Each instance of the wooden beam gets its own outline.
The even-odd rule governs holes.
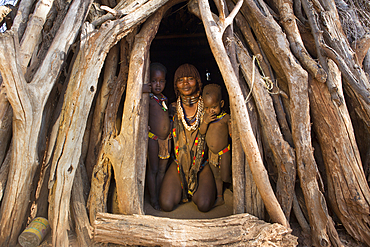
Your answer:
[[[211,219],[182,220],[151,216],[147,215],[120,215],[104,213],[98,213],[94,225],[94,240],[98,242],[119,244],[126,245],[139,245],[150,246],[154,245],[167,246],[218,246],[222,245],[233,246],[298,246],[297,237],[291,235],[291,230],[277,223],[271,224],[258,219],[254,216],[247,214],[239,214],[221,218]]]

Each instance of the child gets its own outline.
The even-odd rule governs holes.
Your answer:
[[[216,84],[210,84],[205,86],[203,91],[204,111],[203,121],[200,126],[200,134],[206,134],[206,142],[209,149],[209,162],[215,178],[217,193],[217,199],[214,206],[216,206],[224,204],[223,193],[223,182],[231,183],[231,170],[230,166],[231,156],[229,151],[230,147],[228,140],[229,134],[230,115],[221,110],[224,105],[221,93],[221,87]]]
[[[162,93],[165,87],[166,81],[165,77],[167,72],[166,68],[161,63],[152,63],[150,66],[150,83],[148,84],[151,89],[149,104],[149,130],[148,153],[149,160],[147,174],[147,181],[150,197],[150,202],[154,209],[160,210],[158,199],[159,191],[165,172],[169,157],[170,146],[170,120],[166,103],[167,103],[167,98]],[[147,88],[142,91],[148,91]]]

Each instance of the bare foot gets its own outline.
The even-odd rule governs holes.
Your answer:
[[[156,210],[161,210],[161,208],[158,202],[158,201],[153,202],[152,200],[151,203],[150,203],[152,207]]]
[[[218,196],[215,203],[214,207],[216,207],[224,204],[225,202],[223,198],[223,196]]]

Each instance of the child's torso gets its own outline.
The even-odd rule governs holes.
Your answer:
[[[156,135],[162,140],[166,139],[169,135],[170,131],[170,121],[169,117],[168,110],[164,111],[161,105],[157,103],[154,99],[150,99],[149,104],[149,120],[150,132],[151,132]]]
[[[224,116],[221,120],[209,124],[206,134],[206,142],[208,147],[213,153],[217,153],[228,145],[228,140],[229,132],[228,127],[229,115]]]

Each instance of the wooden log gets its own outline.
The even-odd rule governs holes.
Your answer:
[[[227,56],[225,49],[222,43],[222,38],[223,32],[230,22],[231,23],[236,13],[237,9],[234,9],[231,13],[225,20],[220,22],[216,25],[211,13],[210,7],[208,1],[199,1],[199,7],[203,22],[206,32],[207,38],[226,85],[230,98],[235,98],[230,102],[235,102],[229,107],[235,107],[235,111],[239,116],[237,119],[237,125],[239,130],[244,151],[246,153],[248,162],[251,168],[254,180],[262,197],[268,212],[273,221],[289,227],[289,224],[285,217],[269,183],[268,176],[261,157],[256,140],[252,132],[251,125],[245,104],[238,103],[244,101],[235,73],[229,60],[225,59]],[[240,8],[241,1],[236,5]]]
[[[1,167],[0,168],[0,202],[1,202],[5,191],[8,175],[9,171],[11,154],[11,148],[10,148],[6,156],[4,161],[3,162]]]
[[[86,209],[86,204],[84,198],[83,186],[83,182],[81,174],[81,165],[77,167],[76,175],[74,179],[73,184],[71,195],[72,207],[72,211],[75,223],[75,230],[77,235],[78,245],[79,246],[87,247],[91,246],[92,232],[92,228],[89,222]]]
[[[47,97],[51,91],[64,61],[64,57],[74,39],[79,27],[79,21],[82,22],[83,17],[78,16],[78,13],[74,12],[69,17],[64,29],[60,30],[58,37],[55,41],[53,46],[45,58],[44,63],[38,70],[36,78],[30,83],[26,83],[25,78],[18,67],[21,60],[18,60],[17,50],[15,48],[18,44],[18,34],[12,31],[8,31],[7,34],[1,37],[2,44],[0,47],[5,51],[1,51],[0,68],[7,89],[8,97],[13,109],[14,119],[18,119],[15,124],[13,120],[13,137],[18,140],[14,142],[12,162],[9,172],[9,177],[3,203],[0,211],[1,217],[0,243],[15,245],[24,220],[32,188],[32,186],[28,186],[31,182],[34,176],[36,169],[39,164],[37,144],[38,140],[37,136],[41,126],[43,109],[45,105]],[[18,25],[15,19],[15,27]],[[76,2],[77,7],[80,2]],[[15,216],[18,220],[14,221]]]
[[[127,86],[127,91],[123,114],[120,134],[112,142],[107,153],[111,154],[110,158],[113,165],[117,189],[117,196],[120,213],[129,214],[143,214],[144,199],[143,197],[143,183],[145,174],[146,160],[146,149],[142,146],[144,142],[142,138],[147,138],[148,129],[140,130],[139,127],[143,128],[143,122],[141,114],[145,113],[146,109],[141,109],[144,107],[145,99],[149,95],[143,95],[142,90],[143,84],[147,75],[146,64],[149,54],[150,45],[159,27],[160,22],[164,14],[168,8],[181,1],[176,0],[169,2],[161,8],[145,22],[139,33],[135,37],[134,45],[131,52],[130,63]]]
[[[324,69],[316,62],[312,58],[307,51],[304,45],[297,25],[296,18],[293,11],[293,1],[287,0],[283,1],[273,0],[274,3],[277,7],[279,11],[280,17],[280,22],[286,33],[288,41],[289,41],[291,50],[298,59],[302,65],[302,67],[306,69],[316,80],[323,83],[326,81],[327,75]]]
[[[103,76],[103,82],[99,92],[94,110],[89,141],[89,147],[85,163],[87,172],[89,179],[91,179],[93,168],[97,161],[97,158],[100,152],[103,129],[104,117],[106,108],[113,85],[119,60],[119,46],[115,44],[110,50],[106,58]]]
[[[280,90],[277,86],[275,82],[274,75],[270,66],[263,52],[255,39],[253,34],[251,28],[241,13],[238,13],[235,18],[236,23],[243,35],[243,36],[252,52],[256,56],[258,60],[264,75],[271,80],[273,87],[271,90],[271,94],[273,101],[276,114],[282,133],[284,137],[292,147],[293,144],[292,135],[287,121],[285,112],[280,101]],[[227,1],[228,5],[230,9],[234,7],[233,1]]]
[[[98,214],[94,226],[94,240],[99,242],[120,244],[125,245],[140,245],[153,246],[157,245],[166,246],[268,246],[298,246],[297,237],[290,234],[291,230],[286,228],[279,224],[272,224],[264,222],[249,214],[241,214],[215,219],[199,220],[182,220],[159,217],[140,215],[124,215]]]
[[[38,44],[39,44],[42,37],[42,33],[41,31],[46,20],[46,18],[53,4],[53,0],[42,0],[38,1],[33,12],[33,13],[27,23],[27,27],[20,43],[20,48],[19,53],[22,58],[20,66],[24,75],[26,73],[28,64],[35,49]]]
[[[102,146],[97,163],[94,167],[94,171],[91,178],[91,188],[89,192],[89,197],[87,205],[89,209],[90,220],[91,224],[93,223],[97,212],[106,212],[107,208],[107,195],[110,181],[111,179],[111,161],[104,158],[107,157],[106,152],[106,145],[110,145],[109,139],[117,137],[117,128],[116,124],[117,114],[123,92],[125,91],[127,83],[128,69],[128,59],[130,51],[129,45],[125,37],[120,42],[120,71],[115,84],[112,90],[112,95],[109,97],[105,115],[102,142]]]
[[[248,187],[246,183],[244,163],[245,163],[245,157],[244,152],[242,146],[240,142],[240,138],[238,130],[236,124],[235,113],[231,107],[231,114],[232,120],[231,124],[232,142],[232,171],[233,193],[233,214],[238,214],[245,213],[245,192],[244,187]]]
[[[275,162],[278,169],[278,177],[276,189],[276,195],[287,219],[289,219],[293,198],[296,176],[296,171],[295,154],[293,148],[284,139],[280,130],[276,117],[272,100],[268,91],[266,90],[265,83],[258,72],[258,70],[253,63],[256,63],[249,56],[240,42],[238,42],[237,48],[239,61],[245,78],[250,88],[251,88],[253,97],[256,103],[262,127],[267,134],[266,136],[270,147],[273,153]]]
[[[370,190],[364,173],[358,148],[356,142],[350,117],[345,103],[338,106],[331,101],[327,88],[322,86],[314,80],[310,80],[310,95],[314,129],[317,134],[325,164],[328,183],[328,196],[330,204],[349,234],[358,241],[365,243],[370,246],[370,231],[369,222],[370,200]],[[334,76],[337,87],[341,88],[341,73],[332,61],[328,63]],[[344,94],[340,89],[339,93]]]
[[[72,69],[72,75],[69,81],[63,108],[60,127],[53,159],[51,173],[51,180],[50,184],[52,188],[49,198],[49,220],[51,224],[52,234],[52,242],[54,246],[68,246],[68,238],[67,234],[68,224],[68,210],[72,183],[81,153],[81,146],[87,118],[96,89],[99,75],[109,49],[124,36],[131,32],[134,26],[138,25],[166,2],[154,0],[146,3],[141,8],[134,11],[120,19],[108,22],[101,27],[98,31],[93,30],[93,27],[86,22],[82,31],[81,46]],[[84,6],[88,7],[89,3]]]
[[[12,108],[9,102],[6,97],[6,90],[4,85],[3,83],[0,87],[1,87],[0,92],[0,168],[7,154],[12,134]]]
[[[269,13],[266,7],[262,2],[260,7],[253,0],[246,0],[242,6],[241,11],[251,26],[264,51],[276,73],[282,78],[288,82],[290,97],[291,124],[296,156],[297,168],[309,215],[309,219],[311,226],[311,234],[313,239],[313,243],[318,246],[329,244],[331,242],[340,243],[339,237],[335,233],[334,225],[328,213],[325,199],[320,190],[319,184],[320,182],[316,163],[313,155],[310,132],[311,128],[309,110],[308,87],[308,75],[297,62],[290,50],[289,45],[280,27]],[[327,235],[333,233],[330,237]]]

